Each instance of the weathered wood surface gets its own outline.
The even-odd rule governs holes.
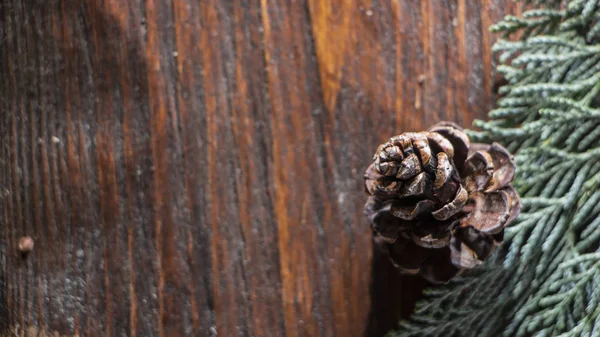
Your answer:
[[[506,14],[520,10],[510,0],[295,0],[27,0],[6,0],[0,3],[0,162],[2,315],[3,328],[17,330],[20,336],[34,331],[81,336],[378,336],[393,326],[399,316],[408,314],[423,285],[418,279],[399,278],[378,253],[373,261],[370,230],[362,215],[363,195],[361,175],[377,145],[396,132],[421,129],[444,118],[468,125],[474,118],[483,117],[493,102],[489,24]],[[18,238],[25,234],[35,238],[35,249],[24,259],[17,251]]]

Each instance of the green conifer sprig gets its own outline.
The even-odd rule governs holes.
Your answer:
[[[464,275],[444,286],[427,290],[411,319],[400,323],[400,331],[389,333],[394,337],[424,336],[600,336],[600,40],[600,0],[524,1],[531,8],[520,17],[508,16],[490,29],[505,36],[492,47],[500,62],[496,69],[509,81],[501,90],[502,97],[498,102],[498,107],[490,112],[488,121],[476,121],[474,125],[482,130],[468,132],[474,142],[500,142],[516,153],[518,168],[514,185],[522,196],[523,210],[516,223],[506,230],[505,245],[496,255],[481,267]],[[514,34],[519,33],[519,41],[514,41]]]

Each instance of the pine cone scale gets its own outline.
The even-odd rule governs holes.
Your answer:
[[[413,242],[422,247],[431,249],[432,248],[440,248],[445,247],[449,244],[452,237],[451,233],[447,233],[447,235],[437,238],[430,234],[425,236],[420,236],[413,233],[412,238]]]
[[[519,196],[515,189],[510,185],[506,185],[508,186],[504,186],[501,190],[507,193],[510,198],[510,212],[509,217],[506,222],[509,224],[513,222],[518,216],[520,212],[521,208],[521,204]]]
[[[476,254],[477,258],[483,261],[485,259],[490,255],[493,250],[494,240],[492,236],[486,235],[481,233],[481,232],[470,226],[465,227],[461,227],[457,228],[456,233],[457,238]]]
[[[492,159],[489,153],[482,151],[478,151],[468,157],[465,163],[464,178],[464,182],[465,186],[469,192],[481,191],[487,188],[491,181],[494,173],[494,167]]]
[[[435,175],[434,188],[438,189],[444,186],[453,173],[453,167],[450,161],[450,158],[448,154],[440,151],[437,155],[437,167]]]
[[[422,197],[427,195],[428,193],[431,182],[429,175],[424,172],[422,172],[417,175],[409,180],[403,187],[401,190],[401,194],[405,197]]]
[[[461,185],[453,201],[445,205],[441,208],[433,212],[432,211],[432,216],[437,220],[444,221],[442,220],[447,220],[451,217],[457,214],[467,202],[469,196],[467,190]]]
[[[395,177],[402,180],[406,180],[414,177],[423,172],[423,169],[416,154],[411,154],[402,161]]]
[[[442,135],[438,133],[433,131],[427,133],[427,138],[431,147],[434,152],[441,153],[445,153],[451,160],[454,156],[454,149],[452,143]]]
[[[495,169],[493,177],[493,184],[487,188],[493,190],[501,188],[508,185],[513,180],[515,173],[515,167],[512,161],[510,153],[503,147],[497,143],[493,143],[490,147],[488,151],[490,153]]]
[[[454,154],[453,158],[458,168],[461,169],[463,164],[467,157],[470,145],[469,139],[463,131],[463,129],[457,125],[453,123],[447,122],[442,122],[428,130],[439,134],[448,140],[454,150]]]
[[[431,150],[428,142],[426,136],[418,134],[414,137],[417,138],[413,141],[413,145],[419,155],[420,162],[424,167],[428,167],[430,163],[432,156]]]
[[[404,220],[414,220],[416,217],[431,211],[435,208],[435,203],[430,200],[422,200],[413,205],[403,205],[398,202],[393,203],[391,207],[391,211],[394,216]]]

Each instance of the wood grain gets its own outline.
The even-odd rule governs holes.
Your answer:
[[[0,193],[1,211],[0,328],[6,335],[27,336],[381,336],[410,311],[424,284],[419,278],[400,277],[380,252],[372,250],[370,229],[362,214],[363,203],[362,174],[376,146],[395,133],[422,129],[440,120],[453,120],[467,126],[475,118],[482,118],[494,103],[490,25],[504,14],[520,12],[520,7],[504,0],[284,0],[43,0],[0,2]],[[17,251],[18,239],[25,234],[35,239],[35,249],[25,257]]]

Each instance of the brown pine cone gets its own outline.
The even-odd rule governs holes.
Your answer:
[[[378,147],[372,163],[365,173],[365,187],[369,196],[364,210],[375,233],[375,240],[388,250],[391,261],[404,273],[419,274],[433,283],[446,282],[466,268],[472,268],[485,260],[502,241],[504,228],[516,218],[520,211],[520,200],[515,190],[510,184],[514,176],[515,166],[512,155],[500,144],[471,144],[468,137],[458,125],[444,121],[425,132],[400,134]]]

